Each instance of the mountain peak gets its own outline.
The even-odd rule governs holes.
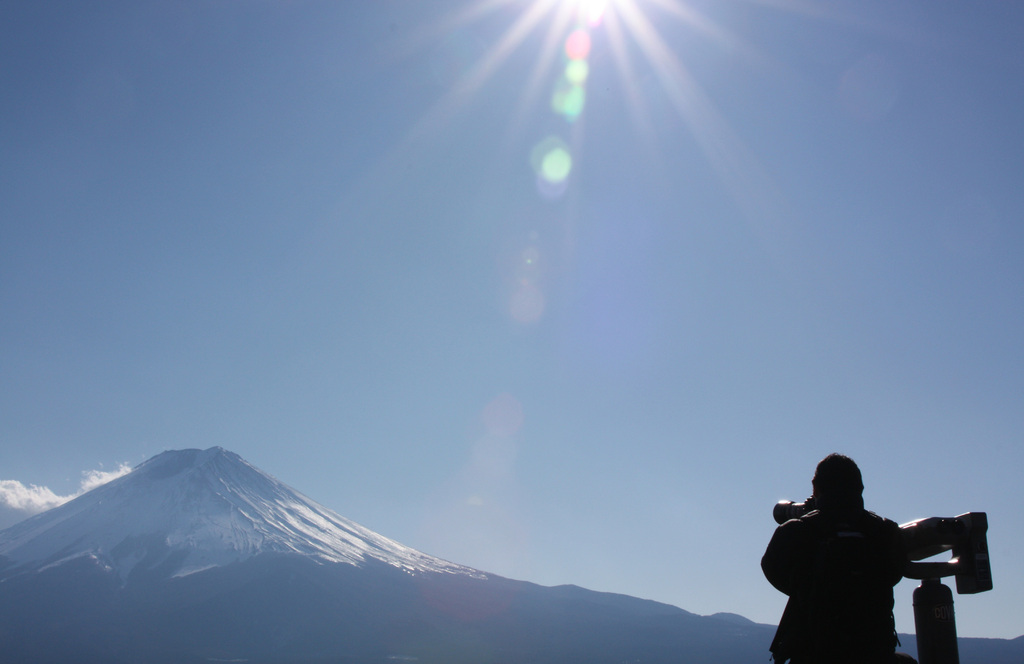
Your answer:
[[[235,475],[239,472],[248,472],[265,475],[245,461],[242,457],[219,446],[215,446],[204,450],[198,449],[169,450],[161,453],[142,463],[133,470],[133,474],[153,480],[162,480],[197,472],[205,472],[217,475]]]
[[[165,468],[174,468],[178,470],[184,470],[202,465],[214,459],[221,457],[230,457],[241,461],[239,456],[219,446],[215,446],[204,450],[198,449],[167,450],[155,456],[144,462],[138,467]]]
[[[413,572],[434,571],[480,574],[474,570],[440,560],[401,545],[343,517],[313,501],[245,461],[241,456],[220,447],[166,451],[144,462],[129,473],[82,496],[0,533],[0,575],[15,570],[37,570],[87,555],[118,574],[123,581],[136,574],[179,576],[244,560],[266,553],[302,556],[325,562],[339,562],[359,565],[373,559]]]

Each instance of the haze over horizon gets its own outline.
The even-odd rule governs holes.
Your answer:
[[[9,2],[0,11],[0,414],[0,526],[86,490],[165,450],[222,446],[345,517],[419,551],[496,574],[546,585],[571,584],[666,602],[699,614],[736,613],[761,623],[776,623],[786,600],[763,579],[758,564],[772,531],[775,500],[806,498],[816,461],[834,450],[851,455],[862,467],[867,507],[897,521],[986,511],[995,590],[955,599],[960,636],[1013,638],[1024,634],[1020,609],[1024,447],[1024,124],[1024,4],[613,0],[577,20],[578,0],[383,0],[373,3]],[[910,580],[896,594],[898,630],[913,633]]]

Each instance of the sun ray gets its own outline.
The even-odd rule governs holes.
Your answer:
[[[738,48],[740,44],[740,40],[686,3],[675,0],[644,0],[650,5],[655,6],[684,23],[691,25],[703,35],[711,38],[718,42],[723,48],[730,50]]]
[[[559,0],[534,0],[501,35],[495,44],[485,52],[480,60],[445,94],[428,109],[393,152],[400,153],[408,146],[436,132],[453,118],[483,86],[494,73],[523,42],[553,8],[559,4]],[[464,10],[423,31],[415,41],[428,40],[428,35],[438,35],[473,22],[503,6],[511,4],[517,0],[487,0],[472,4]]]
[[[557,57],[564,33],[573,20],[574,10],[571,4],[566,2],[558,2],[555,11],[555,17],[548,27],[541,50],[532,67],[530,76],[524,88],[524,92],[517,105],[517,112],[513,114],[513,124],[509,132],[510,140],[528,116],[528,109],[535,105],[540,94],[544,87],[545,76],[549,75],[553,64],[557,61]]]
[[[778,190],[752,153],[720,113],[689,71],[668,46],[649,19],[632,1],[623,0],[617,7],[626,27],[653,67],[661,85],[676,111],[687,125],[709,163],[714,168],[736,202],[749,218],[776,216],[780,205]]]
[[[654,128],[648,111],[647,104],[637,84],[637,77],[632,57],[626,41],[626,36],[616,12],[611,12],[604,24],[605,29],[612,52],[612,59],[619,73],[620,82],[625,88],[628,109],[642,136],[653,144],[654,138]]]
[[[467,95],[478,89],[527,37],[545,16],[550,13],[552,7],[558,0],[537,0],[530,4],[527,10],[517,18],[500,39],[485,55],[479,64],[470,71],[461,87],[461,94]]]
[[[407,42],[407,50],[413,52],[429,45],[445,35],[474,23],[489,14],[503,7],[517,2],[519,0],[479,0],[470,3],[461,9],[419,28]]]

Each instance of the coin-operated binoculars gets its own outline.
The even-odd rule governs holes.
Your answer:
[[[909,558],[903,576],[923,581],[914,591],[913,600],[919,664],[959,664],[959,660],[952,592],[940,579],[954,575],[958,594],[972,594],[991,590],[993,586],[987,543],[987,515],[983,512],[971,512],[952,518],[930,517],[900,525]],[[951,549],[953,558],[944,562],[920,562]]]

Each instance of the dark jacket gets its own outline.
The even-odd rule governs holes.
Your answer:
[[[902,577],[906,556],[898,525],[864,509],[859,502],[854,505],[811,512],[798,519],[790,520],[777,528],[762,559],[763,572],[772,585],[790,597],[770,649],[776,662],[780,664],[788,660],[818,664],[889,661],[897,643],[893,618],[893,587]]]

